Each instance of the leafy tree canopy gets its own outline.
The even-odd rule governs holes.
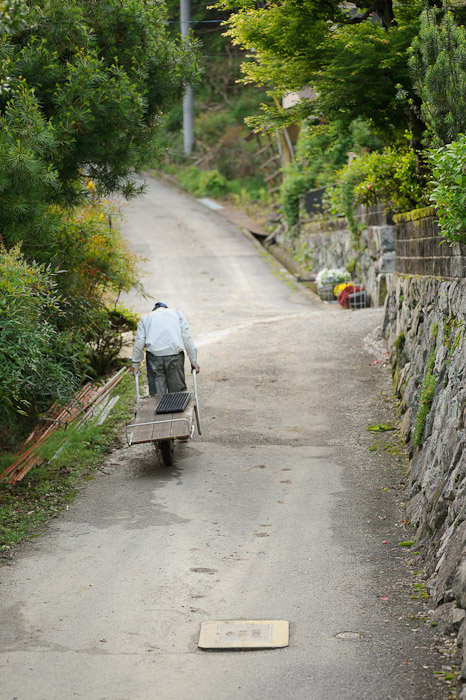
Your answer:
[[[0,344],[6,351],[0,354],[0,414],[7,416],[8,429],[2,437],[4,445],[32,422],[54,399],[63,400],[79,385],[86,372],[102,372],[113,365],[121,347],[120,331],[130,329],[135,320],[117,305],[119,292],[138,285],[136,261],[111,224],[118,212],[105,197],[114,194],[130,197],[142,189],[135,182],[134,173],[149,157],[164,114],[181,95],[186,81],[194,81],[198,73],[195,42],[173,40],[167,32],[165,5],[158,0],[21,0],[0,0]]]
[[[347,127],[357,116],[369,119],[380,133],[386,132],[388,141],[393,137],[393,132],[402,131],[409,125],[408,113],[409,103],[396,99],[401,90],[410,95],[413,91],[407,64],[407,51],[418,30],[419,16],[424,5],[417,0],[407,0],[394,4],[389,0],[371,2],[363,0],[348,5],[332,0],[276,0],[265,3],[257,3],[252,0],[221,0],[216,7],[237,11],[230,17],[228,32],[234,43],[249,51],[249,59],[243,65],[244,81],[267,86],[270,95],[280,98],[287,93],[309,87],[316,91],[318,99],[307,100],[285,114],[276,109],[264,107],[262,116],[252,121],[255,126],[261,128],[272,127],[281,122],[289,123],[311,115],[335,119]]]
[[[7,252],[0,244],[0,408],[2,416],[2,424],[0,431],[3,440],[8,439],[8,432],[30,414],[37,416],[37,410],[45,408],[56,398],[67,399],[79,385],[83,364],[82,341],[79,334],[71,332],[60,333],[58,329],[63,300],[58,291],[56,277],[50,267],[26,262],[18,246]]]
[[[7,244],[30,238],[47,240],[53,231],[53,222],[47,214],[50,204],[75,205],[87,198],[85,177],[92,179],[99,194],[122,193],[128,198],[138,192],[131,173],[144,162],[160,119],[173,101],[181,96],[185,81],[193,79],[198,68],[193,45],[176,43],[167,37],[164,5],[154,0],[95,0],[90,4],[80,0],[39,0],[28,8],[25,25],[0,37],[1,81],[4,87],[0,94],[0,218],[2,236]]]

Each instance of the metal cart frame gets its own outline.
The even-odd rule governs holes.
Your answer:
[[[193,380],[194,394],[190,399],[188,406],[182,413],[160,414],[165,416],[159,419],[137,421],[138,414],[143,416],[154,412],[156,403],[160,396],[141,398],[139,388],[139,374],[135,375],[136,387],[136,397],[135,420],[125,428],[126,438],[128,446],[151,442],[155,445],[156,450],[161,456],[163,463],[167,466],[172,466],[173,460],[174,442],[176,438],[189,439],[193,438],[196,426],[199,435],[202,434],[201,420],[196,376],[197,372],[193,368]]]

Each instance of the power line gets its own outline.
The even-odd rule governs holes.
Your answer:
[[[227,20],[223,20],[219,19],[220,20],[182,20],[184,21],[178,20],[170,20],[166,23],[171,24],[187,24],[208,23],[222,23],[226,21]]]

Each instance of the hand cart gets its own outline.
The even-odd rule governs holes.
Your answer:
[[[126,426],[126,438],[128,446],[151,442],[153,443],[165,466],[173,466],[175,439],[187,440],[193,437],[196,426],[199,435],[201,435],[201,421],[197,388],[196,371],[193,368],[193,380],[194,394],[190,394],[188,404],[182,411],[169,413],[156,413],[157,409],[163,397],[176,397],[172,394],[149,396],[141,398],[139,390],[139,375],[135,375],[136,385],[136,406],[133,422]]]

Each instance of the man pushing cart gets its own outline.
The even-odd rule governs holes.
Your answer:
[[[135,422],[127,427],[127,435],[128,443],[154,442],[161,453],[164,463],[169,467],[173,462],[174,438],[187,439],[194,435],[193,412],[195,415],[199,434],[201,432],[196,380],[196,374],[201,371],[197,361],[197,350],[192,338],[185,316],[178,310],[169,308],[163,302],[157,302],[152,311],[139,321],[132,357],[132,368],[136,381],[137,401]],[[139,397],[139,367],[144,355],[146,349],[146,362],[149,392],[149,397],[155,397],[148,401]],[[190,361],[193,373],[194,391],[194,399],[187,391],[184,368],[185,350]]]
[[[146,352],[146,362],[149,390],[151,396],[158,394],[186,391],[184,364],[184,349],[187,353],[192,367],[199,374],[200,369],[197,363],[197,351],[185,317],[181,312],[175,309],[170,309],[163,302],[157,302],[151,312],[143,317],[138,324],[136,338],[132,356],[133,375],[138,375],[139,365],[143,358],[145,348]]]

